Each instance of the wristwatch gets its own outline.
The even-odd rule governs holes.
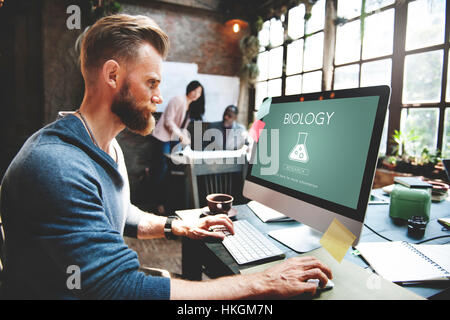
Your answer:
[[[177,220],[180,218],[176,216],[168,216],[166,222],[164,226],[164,233],[166,238],[170,240],[173,240],[177,238],[177,236],[173,234],[172,228],[172,224],[173,220]]]

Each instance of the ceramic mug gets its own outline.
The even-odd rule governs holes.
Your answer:
[[[229,210],[230,211],[234,199],[231,195],[219,193],[215,193],[217,194],[211,194],[206,197],[207,202],[209,210],[212,214],[227,214]]]

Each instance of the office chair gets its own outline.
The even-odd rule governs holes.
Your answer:
[[[232,195],[235,199],[234,204],[238,204],[243,202],[242,190],[244,181],[246,164],[203,164],[199,165],[191,162],[189,165],[188,171],[191,193],[191,203],[195,209],[206,205],[206,195],[214,193],[224,193]]]

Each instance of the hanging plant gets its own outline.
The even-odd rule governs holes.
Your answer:
[[[241,77],[248,80],[250,82],[254,82],[258,76],[259,72],[257,64],[257,57],[259,52],[260,44],[257,34],[261,30],[263,23],[262,17],[258,17],[255,22],[251,26],[251,34],[242,38],[240,42],[240,47],[242,54],[242,63],[240,73]]]
[[[115,0],[90,0],[91,6],[91,17],[93,22],[97,21],[98,20],[103,17],[110,15],[119,13],[122,9],[122,8],[119,2]]]
[[[258,77],[259,73],[256,61],[259,51],[259,40],[255,35],[250,35],[243,38],[240,43],[240,48],[242,53],[242,57],[241,76],[246,79],[252,82]]]

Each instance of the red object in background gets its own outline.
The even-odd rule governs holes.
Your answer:
[[[258,142],[260,134],[265,126],[265,122],[264,122],[260,120],[256,120],[252,125],[249,131],[249,135],[252,137],[255,142]]]

